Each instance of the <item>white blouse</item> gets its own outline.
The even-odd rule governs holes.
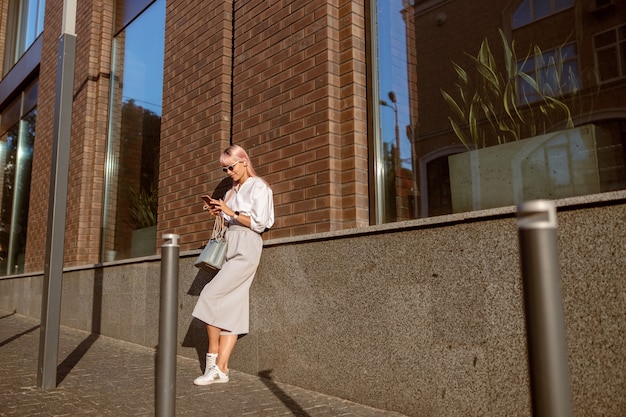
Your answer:
[[[274,222],[274,216],[273,193],[270,187],[259,177],[249,177],[243,184],[230,190],[224,198],[227,204],[233,211],[237,211],[250,217],[251,221],[251,229],[257,233],[261,233],[270,228]],[[222,213],[226,220],[233,222],[230,216]],[[230,195],[234,192],[234,195]]]

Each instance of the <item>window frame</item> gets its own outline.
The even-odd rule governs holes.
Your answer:
[[[549,57],[555,57],[558,51],[567,48],[572,47],[575,54],[570,57],[563,57],[563,63],[569,63],[568,68],[573,66],[576,70],[577,84],[573,86],[571,82],[564,84],[569,88],[566,90],[560,90],[560,85],[558,90],[563,94],[554,94],[550,96],[555,98],[568,95],[575,92],[583,87],[580,72],[580,62],[577,42],[570,42],[563,46],[542,51],[542,59],[544,63],[539,69],[535,61],[535,56],[517,61],[518,70],[523,72],[535,80],[542,80],[550,78],[550,69],[551,67]],[[532,105],[541,99],[531,100],[526,99],[529,97],[535,97],[540,93],[536,93],[529,96],[521,93],[517,99],[519,104],[527,104]],[[523,92],[527,90],[525,86],[529,85],[519,76],[517,81],[518,87],[518,91]],[[532,59],[532,64],[530,64],[531,71],[526,71],[525,68],[530,59]],[[541,79],[537,74],[537,68],[541,73]],[[547,95],[547,92],[542,92],[542,94]],[[555,86],[550,84],[551,88]]]
[[[621,24],[604,31],[596,33],[592,37],[593,41],[594,63],[597,76],[597,82],[600,84],[606,84],[621,80],[626,78],[626,24]],[[609,50],[614,49],[617,57],[616,62],[618,75],[615,77],[607,79],[602,79],[600,72],[600,60],[598,54],[598,52]],[[607,45],[597,46],[597,38],[608,33],[613,32],[615,33],[615,39],[614,43]]]
[[[27,0],[14,0],[9,3],[7,21],[5,47],[3,61],[3,74],[8,73],[11,68],[20,60],[43,33],[45,12],[45,0],[33,0],[32,2]],[[33,2],[36,6],[33,19],[29,19],[30,13],[27,9]],[[34,28],[28,23],[34,21]]]

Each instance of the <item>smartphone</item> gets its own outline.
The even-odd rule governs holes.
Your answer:
[[[211,205],[211,197],[207,195],[203,195],[200,197],[207,205]]]

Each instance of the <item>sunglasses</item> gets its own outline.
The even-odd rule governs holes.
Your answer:
[[[236,164],[237,164],[242,161],[236,161],[236,162],[226,167],[223,167],[222,170],[224,172],[233,171]]]

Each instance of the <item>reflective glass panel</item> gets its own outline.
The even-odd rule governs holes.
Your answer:
[[[16,124],[4,134],[0,143],[0,163],[2,180],[0,214],[0,274],[5,275],[10,274],[13,267],[13,260],[9,258],[9,253],[13,234],[11,229],[13,213],[13,202],[15,187],[15,181],[18,139],[19,139],[19,124]]]
[[[518,28],[522,26],[541,19],[571,7],[574,5],[574,0],[523,0],[520,2],[513,2],[513,4],[517,4],[516,10],[514,12],[512,18],[512,24],[513,28]]]
[[[19,119],[20,111],[24,104],[23,95],[12,103],[2,115],[3,127],[7,126],[12,121],[16,122],[0,135],[0,177],[2,181],[0,192],[0,275],[18,274],[24,271],[31,177],[36,120],[36,109],[31,110]],[[36,86],[28,91],[36,91]]]
[[[534,19],[536,20],[548,16],[552,12],[551,7],[551,0],[533,0],[534,12]]]
[[[531,14],[530,4],[530,0],[523,0],[520,4],[513,15],[513,27],[519,27],[530,23],[532,19]]]
[[[9,6],[8,31],[7,36],[8,44],[5,52],[9,54],[8,61],[9,65],[15,64],[42,32],[43,28],[45,7],[45,0],[13,0]]]
[[[104,222],[103,228],[102,259],[108,261],[151,255],[156,253],[157,188],[160,141],[165,15],[165,0],[157,0],[116,36],[114,42],[111,99],[107,156]]]
[[[626,90],[624,46],[619,40],[624,28],[619,9],[605,9],[602,20],[588,10],[588,3],[571,1],[527,0],[505,4],[496,9],[491,2],[474,1],[470,11],[461,0],[412,2],[391,0],[377,2],[375,25],[375,82],[371,105],[375,119],[376,182],[377,212],[377,221],[386,222],[515,205],[535,198],[558,199],[626,189]],[[594,54],[580,52],[594,46]]]

